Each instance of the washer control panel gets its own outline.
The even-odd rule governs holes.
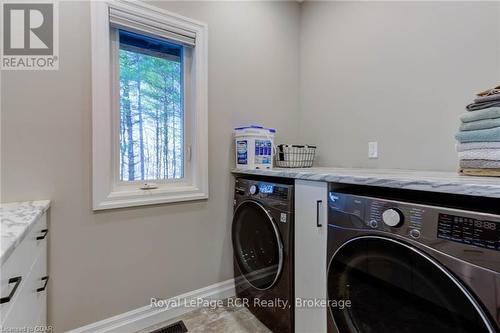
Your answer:
[[[374,235],[404,238],[409,241],[419,243],[465,261],[475,263],[480,259],[483,266],[500,273],[500,215],[436,206],[343,193],[331,192],[328,198],[328,228],[338,228],[340,232],[350,230],[352,235]]]
[[[352,206],[356,206],[355,213],[361,218],[365,219],[365,224],[371,228],[391,232],[396,232],[410,237],[416,239],[420,238],[422,226],[422,220],[424,212],[424,208],[407,206],[403,206],[396,203],[383,200],[371,199],[367,200],[354,199],[355,196],[347,196],[345,199],[347,211],[350,211]],[[349,203],[350,201],[353,202],[353,200],[357,200],[357,204]],[[363,210],[364,214],[359,213]]]
[[[237,178],[235,184],[235,197],[243,197],[252,198],[258,200],[272,200],[282,202],[287,204],[293,201],[293,185],[281,184],[263,181],[253,180],[241,178]]]
[[[445,240],[463,244],[475,246],[492,250],[500,251],[500,216],[459,210],[455,209],[408,203],[354,195],[329,192],[329,224],[335,225],[347,228],[376,230],[400,235],[415,240],[424,239],[428,241],[434,241]]]

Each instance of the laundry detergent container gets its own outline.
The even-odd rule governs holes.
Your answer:
[[[252,126],[239,127],[234,129],[236,161],[236,167],[240,169],[268,169],[272,168],[273,164],[274,138],[276,130],[271,128],[265,128],[261,126],[251,125]]]

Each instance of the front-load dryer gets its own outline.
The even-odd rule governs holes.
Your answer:
[[[328,331],[338,333],[420,333],[424,332],[449,333],[489,333],[498,332],[500,321],[500,215],[441,206],[439,200],[434,200],[432,193],[425,193],[427,202],[435,202],[431,205],[412,202],[402,197],[397,200],[387,200],[379,197],[340,193],[333,191],[329,193],[327,271],[329,308],[327,313]],[[350,300],[350,306],[341,308],[337,305],[339,300]]]
[[[235,182],[234,205],[234,215],[232,223],[232,239],[234,258],[234,272],[237,296],[261,322],[274,332],[279,333],[293,332],[294,297],[293,286],[293,243],[294,219],[293,208],[294,188],[292,180],[268,178],[242,178],[238,177]]]

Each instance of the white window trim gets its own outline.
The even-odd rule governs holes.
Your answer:
[[[92,107],[93,203],[93,210],[98,210],[205,199],[208,198],[208,93],[207,85],[208,69],[208,30],[207,25],[138,1],[116,1],[91,1]],[[186,175],[187,182],[158,182],[159,187],[155,189],[143,190],[133,187],[116,186],[114,167],[113,113],[111,85],[112,81],[110,38],[109,6],[120,8],[140,15],[153,17],[170,25],[190,31],[196,34],[196,45],[192,53],[192,74],[194,79],[190,87],[192,91],[190,98],[191,109],[189,118],[190,137],[185,139],[191,143],[190,155],[190,175]]]

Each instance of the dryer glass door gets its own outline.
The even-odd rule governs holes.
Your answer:
[[[471,333],[494,332],[488,319],[472,296],[456,278],[434,260],[418,250],[396,240],[388,238],[372,236],[364,236],[352,240],[344,244],[334,255],[330,262],[328,270],[328,292],[330,313],[339,331],[343,333],[376,333],[399,332],[414,333],[429,332],[452,333]],[[351,306],[342,309],[335,302],[341,300],[351,300]]]
[[[283,259],[283,248],[278,230],[271,216],[262,205],[254,201],[245,201],[238,206],[234,215],[232,227],[232,239],[235,258],[240,271],[247,281],[254,287],[258,289],[267,289],[273,286],[277,280],[281,271]]]

